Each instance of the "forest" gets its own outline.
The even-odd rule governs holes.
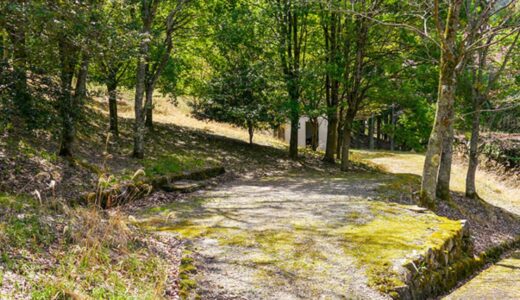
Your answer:
[[[520,0],[74,0],[0,0],[0,299],[520,299]]]

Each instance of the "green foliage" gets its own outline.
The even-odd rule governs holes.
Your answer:
[[[215,33],[213,39],[215,47],[207,56],[206,60],[211,69],[211,77],[204,84],[200,90],[200,99],[192,104],[197,117],[227,122],[243,127],[252,129],[265,127],[266,124],[272,121],[270,113],[272,109],[272,84],[269,79],[271,70],[265,60],[270,59],[268,54],[261,46],[261,41],[265,38],[263,34],[265,29],[259,19],[258,11],[250,3],[237,1],[233,3],[216,2],[210,7],[218,12],[207,20]]]

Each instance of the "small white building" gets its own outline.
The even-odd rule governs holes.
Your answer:
[[[312,133],[313,129],[308,117],[302,116],[299,121],[298,138],[298,147],[310,147],[312,142]],[[318,149],[322,150],[326,150],[327,136],[327,131],[328,123],[327,119],[322,117],[318,117]],[[289,143],[290,139],[291,124],[289,122],[284,125],[280,126],[279,128],[274,130],[274,136],[280,139]]]

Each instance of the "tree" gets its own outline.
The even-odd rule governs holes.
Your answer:
[[[489,55],[492,46],[495,45],[495,39],[498,39],[497,35],[492,35],[486,40],[479,43],[479,48],[475,52],[474,56],[475,65],[471,67],[470,75],[471,79],[472,117],[472,122],[469,155],[469,160],[466,181],[466,188],[465,193],[467,197],[474,198],[478,197],[476,190],[475,177],[478,164],[478,149],[480,126],[480,118],[482,106],[489,101],[491,92],[495,89],[500,76],[505,69],[507,64],[510,59],[513,49],[517,46],[520,32],[518,31],[511,42],[504,51],[503,59],[500,64],[496,67],[491,66]]]
[[[510,13],[500,17],[500,12],[509,8],[515,1],[504,2],[493,1],[487,2],[454,0],[449,2],[444,26],[442,23],[440,14],[439,1],[435,0],[433,10],[433,17],[439,41],[441,56],[439,67],[439,84],[437,105],[434,125],[431,133],[425,158],[421,188],[421,200],[424,205],[431,207],[435,206],[435,200],[437,195],[445,199],[449,197],[449,184],[451,169],[452,146],[455,91],[458,76],[463,69],[468,58],[478,47],[479,42],[500,31],[509,28],[510,24],[501,22],[510,18]],[[495,27],[490,24],[491,19],[496,16],[501,19]],[[464,7],[465,16],[461,25],[461,7]]]
[[[289,118],[291,125],[289,155],[292,159],[296,159],[298,155],[298,132],[300,116],[301,94],[301,73],[305,58],[304,52],[307,44],[307,29],[310,6],[309,2],[302,0],[273,0],[269,2],[273,5],[277,42],[281,68],[284,76],[288,97]]]
[[[369,93],[374,92],[378,93],[376,86],[383,87],[385,82],[392,76],[387,72],[393,70],[386,68],[391,57],[396,55],[398,51],[398,45],[395,40],[395,36],[391,34],[391,28],[380,27],[374,20],[375,16],[382,10],[388,9],[383,1],[360,1],[354,6],[352,11],[344,10],[349,17],[349,21],[345,26],[345,31],[342,42],[345,46],[343,52],[345,68],[343,72],[344,84],[345,106],[343,120],[341,152],[341,170],[345,171],[349,170],[349,153],[354,120],[358,112],[362,107],[367,99],[371,98]]]
[[[206,60],[211,69],[211,78],[202,91],[202,99],[193,104],[196,117],[228,122],[248,129],[250,144],[253,144],[254,129],[265,127],[272,120],[270,112],[271,88],[269,84],[270,71],[269,64],[264,62],[270,58],[268,53],[262,46],[262,33],[264,29],[259,21],[259,12],[252,7],[246,2],[237,2],[226,4],[216,2],[211,8],[216,14],[208,19],[209,24],[215,33],[211,38],[214,44],[213,51],[207,51]]]
[[[94,74],[97,80],[106,85],[109,105],[109,130],[115,137],[119,137],[119,131],[117,109],[117,90],[119,86],[124,79],[130,66],[134,63],[133,59],[136,54],[134,50],[136,46],[137,34],[135,29],[136,25],[130,16],[132,7],[123,2],[117,1],[112,2],[107,2],[103,8],[101,21],[103,29],[101,32],[100,51],[96,65],[97,69]]]
[[[341,66],[344,62],[342,61],[341,48],[342,42],[349,42],[340,40],[343,33],[344,20],[340,13],[336,11],[336,5],[343,1],[327,1],[326,6],[321,8],[321,19],[324,35],[326,58],[326,69],[327,73],[325,78],[325,89],[327,109],[327,118],[328,122],[326,151],[323,160],[327,162],[335,162],[334,157],[337,151],[339,118],[338,113],[340,98],[339,91],[341,79],[343,74]]]
[[[151,127],[152,123],[153,92],[156,84],[170,57],[170,54],[173,48],[173,35],[176,30],[183,27],[189,20],[189,16],[186,12],[186,5],[191,1],[187,0],[176,0],[172,6],[167,2],[159,0],[142,0],[141,7],[141,19],[142,25],[136,76],[136,87],[134,109],[135,114],[134,131],[134,143],[133,156],[136,158],[144,158],[144,146],[145,126]],[[153,61],[151,59],[152,30],[158,11],[160,3],[164,4],[167,15],[164,21],[164,38],[157,56],[157,60]],[[143,99],[146,92],[146,99],[143,104]]]
[[[60,91],[59,96],[59,110],[62,123],[61,126],[61,139],[59,155],[64,156],[72,156],[73,149],[72,149],[76,133],[76,123],[81,110],[83,98],[86,96],[86,85],[89,61],[95,46],[95,39],[97,28],[98,7],[94,3],[86,2],[67,3],[56,5],[49,5],[48,9],[54,18],[55,22],[52,22],[48,29],[57,45],[58,50],[59,64]],[[73,78],[77,71],[75,88],[72,87],[73,83]]]

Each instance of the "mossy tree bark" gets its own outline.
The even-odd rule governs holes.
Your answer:
[[[72,156],[72,149],[75,133],[75,115],[77,111],[75,100],[72,93],[72,81],[77,61],[77,55],[78,51],[72,43],[65,38],[63,38],[59,43],[60,71],[60,92],[59,109],[62,123],[61,132],[61,137],[59,155],[62,156]]]
[[[142,1],[141,14],[143,24],[141,32],[141,39],[138,58],[134,104],[135,121],[134,122],[134,138],[133,157],[141,159],[144,158],[144,146],[145,124],[145,113],[143,105],[143,101],[146,83],[146,71],[149,58],[149,45],[151,41],[151,29],[153,20],[157,9],[158,1],[153,0],[151,1]]]
[[[450,199],[450,187],[451,171],[452,163],[453,149],[454,133],[453,122],[451,122],[448,128],[447,134],[443,142],[442,148],[441,159],[438,174],[436,196],[441,199],[447,201]],[[450,112],[449,118],[453,120],[453,108]]]
[[[326,150],[323,160],[326,162],[335,163],[335,157],[338,145],[338,121],[339,88],[340,84],[337,78],[339,74],[335,74],[331,69],[336,69],[328,67],[325,86],[326,92],[327,116],[328,121]],[[341,21],[337,13],[331,12],[324,15],[323,25],[325,40],[326,61],[329,66],[337,64],[339,48],[339,44],[341,28]]]
[[[452,120],[450,113],[453,109],[456,84],[456,69],[458,61],[456,39],[459,22],[459,14],[462,3],[462,0],[455,0],[450,2],[445,28],[443,31],[441,27],[438,9],[438,1],[435,1],[436,8],[434,17],[437,23],[438,33],[441,34],[440,42],[441,50],[441,55],[439,77],[438,98],[434,125],[428,143],[428,147],[426,152],[421,185],[421,192],[420,196],[422,204],[428,207],[435,207],[438,173],[441,159],[443,143],[448,133]]]
[[[349,107],[346,114],[344,123],[343,132],[343,140],[341,158],[341,171],[348,171],[350,162],[349,159],[349,153],[351,142],[352,131],[354,119],[357,112],[357,109],[354,107],[351,108]]]

